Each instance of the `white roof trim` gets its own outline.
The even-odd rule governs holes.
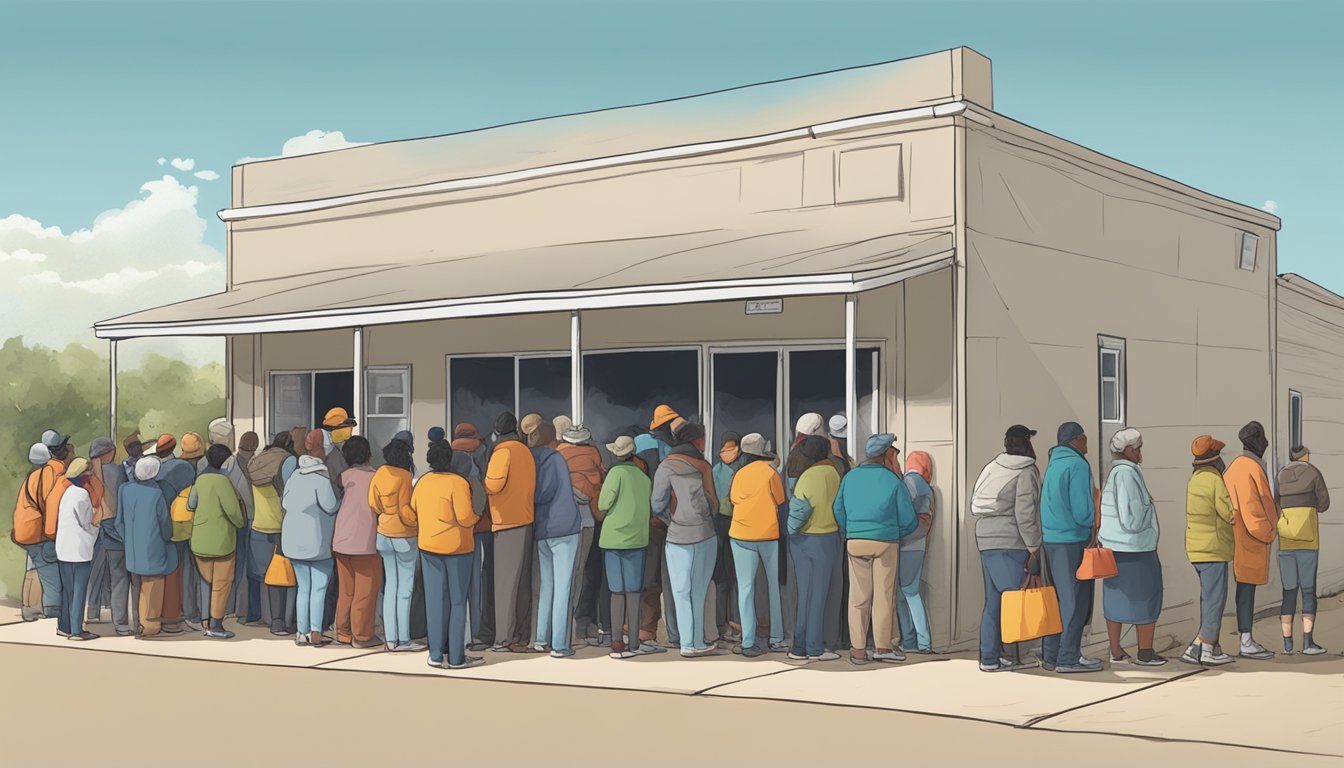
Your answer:
[[[312,212],[359,204],[471,189],[584,171],[615,167],[632,164],[720,153],[796,139],[824,136],[850,130],[931,118],[956,116],[966,111],[967,104],[960,100],[932,106],[908,109],[853,118],[757,136],[677,146],[474,177],[310,200],[224,209],[217,214],[222,221],[228,222]]]
[[[94,325],[96,337],[107,339],[184,336],[199,337],[323,330],[447,319],[671,305],[792,296],[857,293],[883,287],[949,266],[954,258],[950,250],[902,264],[885,273],[859,276],[849,273],[799,277],[732,280],[609,289],[538,292],[350,308],[335,308],[259,316],[156,323],[129,323],[105,322]]]

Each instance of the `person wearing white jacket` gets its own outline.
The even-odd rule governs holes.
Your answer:
[[[66,477],[72,485],[61,495],[58,510],[58,522],[55,548],[63,587],[61,611],[66,615],[70,628],[69,641],[83,641],[96,639],[100,636],[84,630],[84,610],[98,529],[93,522],[94,511],[90,494],[83,486],[89,480],[90,464],[85,458],[75,458],[67,469]]]

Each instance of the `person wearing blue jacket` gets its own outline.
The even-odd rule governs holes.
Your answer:
[[[1042,482],[1041,503],[1042,540],[1048,574],[1057,592],[1063,629],[1061,633],[1045,637],[1042,642],[1042,665],[1046,670],[1061,673],[1086,673],[1102,671],[1102,661],[1081,656],[1082,632],[1092,613],[1094,589],[1092,580],[1079,580],[1076,574],[1082,562],[1084,550],[1093,537],[1096,514],[1091,471],[1086,456],[1089,442],[1082,426],[1075,422],[1066,422],[1057,429],[1057,444],[1051,451]]]
[[[912,498],[899,472],[898,450],[894,448],[895,436],[888,433],[871,436],[865,446],[865,461],[844,476],[834,503],[835,518],[845,538],[850,577],[849,622],[851,645],[849,661],[857,665],[868,664],[869,658],[865,647],[871,619],[874,644],[873,661],[901,662],[906,658],[895,646],[895,593],[898,575],[899,540],[917,530],[918,519]]]
[[[124,484],[118,489],[117,504],[118,513],[114,520],[118,536],[124,544],[127,570],[131,573],[138,598],[135,611],[140,629],[136,636],[141,639],[157,637],[162,633],[176,634],[182,631],[178,626],[163,627],[161,621],[166,576],[178,570],[177,550],[172,541],[172,525],[168,506],[156,481],[161,464],[154,455],[138,459],[133,469],[134,481]]]
[[[553,448],[557,443],[553,424],[544,420],[528,437],[536,467],[536,487],[534,493],[534,534],[538,556],[539,580],[535,648],[548,651],[554,659],[574,656],[570,641],[570,609],[574,570],[581,538],[582,518],[574,498],[573,487],[568,465],[563,456]]]

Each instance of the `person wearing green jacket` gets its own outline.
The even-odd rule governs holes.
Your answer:
[[[1200,626],[1198,634],[1179,659],[1186,663],[1204,666],[1218,666],[1234,662],[1233,658],[1223,653],[1218,641],[1227,598],[1229,564],[1234,558],[1233,510],[1228,490],[1223,477],[1225,465],[1220,453],[1226,444],[1207,435],[1201,435],[1192,442],[1192,449],[1194,470],[1187,486],[1187,523],[1185,540],[1187,555],[1198,576],[1200,584]]]
[[[623,659],[664,650],[649,643],[641,644],[639,637],[641,599],[643,590],[645,557],[649,541],[652,483],[648,475],[634,463],[635,445],[632,437],[622,436],[606,447],[616,461],[603,482],[597,503],[603,524],[598,546],[603,550],[605,571],[611,598],[612,632],[611,657]],[[622,637],[622,626],[629,628]]]
[[[233,453],[226,445],[216,443],[206,451],[208,467],[197,479],[190,493],[187,506],[193,513],[190,546],[202,580],[209,584],[209,619],[205,634],[211,639],[231,639],[235,634],[222,627],[235,572],[238,531],[246,527],[246,517],[237,491],[229,477],[222,468]]]

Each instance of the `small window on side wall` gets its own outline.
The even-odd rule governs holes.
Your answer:
[[[1302,425],[1303,421],[1303,396],[1299,391],[1289,390],[1290,407],[1289,432],[1290,448],[1300,447],[1303,443]]]
[[[1257,254],[1259,238],[1256,234],[1243,232],[1241,239],[1241,246],[1238,265],[1241,270],[1254,272],[1256,268]]]

